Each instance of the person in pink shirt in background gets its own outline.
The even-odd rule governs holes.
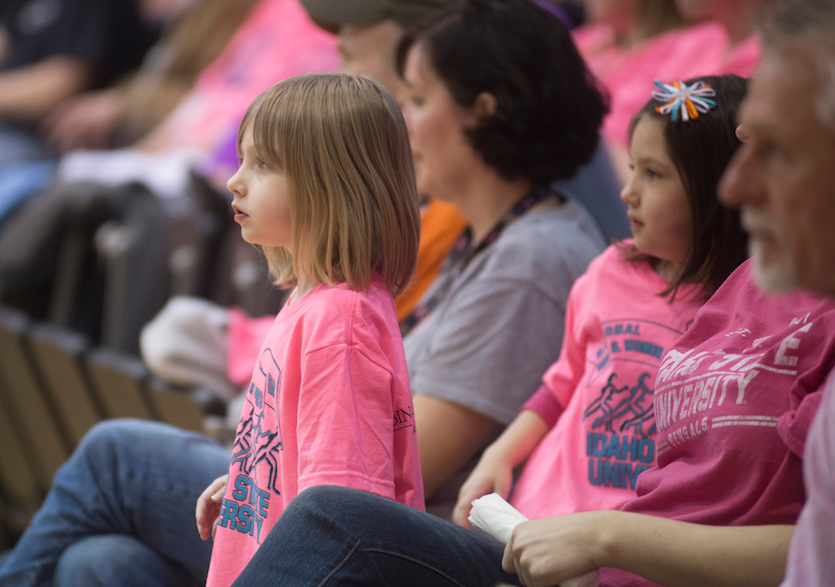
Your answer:
[[[587,5],[592,22],[575,30],[573,34],[580,50],[592,70],[609,90],[611,97],[611,110],[604,122],[603,134],[621,178],[628,177],[628,157],[626,151],[629,120],[644,102],[646,94],[653,89],[653,79],[680,79],[708,75],[735,74],[748,78],[753,72],[759,59],[759,45],[754,34],[756,22],[767,0],[588,0]]]
[[[694,59],[685,66],[689,68],[705,70],[701,74],[710,74],[733,73],[746,77],[753,75],[760,58],[761,53],[759,40],[756,34],[756,26],[761,21],[763,13],[771,0],[676,0],[676,5],[686,22],[698,24],[692,31],[692,38],[700,43],[700,51],[694,54]]]
[[[336,40],[313,23],[297,0],[260,0],[252,9],[246,21],[233,37],[218,59],[200,74],[193,90],[153,132],[136,146],[141,150],[151,152],[166,151],[183,147],[209,149],[216,147],[238,123],[241,115],[257,95],[276,81],[302,73],[335,70],[339,63]]]
[[[586,0],[587,23],[571,32],[581,54],[592,71],[610,92],[610,112],[604,120],[603,135],[608,144],[624,148],[628,142],[627,127],[632,117],[643,105],[655,79],[684,78],[676,74],[658,70],[678,44],[683,22],[673,0]]]

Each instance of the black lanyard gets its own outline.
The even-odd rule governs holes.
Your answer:
[[[449,290],[452,284],[475,256],[496,241],[506,227],[515,220],[526,213],[537,204],[549,197],[556,196],[562,200],[562,196],[548,188],[534,188],[522,198],[503,216],[483,239],[474,247],[472,241],[473,235],[471,227],[467,227],[458,238],[453,248],[443,263],[441,273],[446,279],[445,283],[435,289],[431,296],[422,300],[414,310],[400,322],[401,335],[405,336],[424,318],[438,306]]]

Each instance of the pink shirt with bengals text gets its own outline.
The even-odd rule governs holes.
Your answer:
[[[835,302],[802,292],[783,296],[766,295],[758,290],[751,279],[751,260],[745,262],[699,311],[691,328],[665,357],[658,374],[655,391],[657,466],[641,474],[637,487],[638,497],[624,504],[620,510],[702,524],[725,526],[795,524],[805,499],[802,468],[807,433],[820,404],[827,376],[835,363]],[[601,585],[656,585],[626,572],[601,568]]]
[[[550,425],[552,419],[543,413],[543,403],[555,406],[559,417],[528,459],[513,494],[512,504],[530,519],[584,511],[615,508],[634,496],[637,477],[655,463],[655,422],[652,409],[656,373],[663,356],[683,334],[704,300],[699,287],[688,283],[680,287],[675,300],[657,295],[669,286],[645,261],[627,261],[620,246],[611,246],[590,264],[587,272],[575,282],[568,300],[565,334],[559,359],[545,373],[540,391],[523,407],[538,412]]]
[[[424,501],[408,374],[392,296],[376,281],[368,293],[321,285],[281,310],[261,347],[242,413],[232,454],[227,488],[221,508],[207,583],[207,587],[231,586],[258,548],[291,500],[304,489],[316,485],[339,485],[371,492],[423,510]]]

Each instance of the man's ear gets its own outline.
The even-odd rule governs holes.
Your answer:
[[[477,97],[473,106],[472,109],[473,114],[477,120],[489,118],[495,114],[498,105],[496,97],[492,94],[488,92],[481,92]]]

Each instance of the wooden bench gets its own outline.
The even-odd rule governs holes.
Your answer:
[[[162,421],[184,429],[205,432],[205,407],[194,392],[175,388],[152,376],[139,357],[110,349],[92,348],[84,335],[51,325],[34,323],[26,314],[16,310],[0,307],[0,443],[3,453],[0,463],[0,547],[4,535],[20,535],[50,488],[54,475],[89,429],[103,419],[127,417]]]

